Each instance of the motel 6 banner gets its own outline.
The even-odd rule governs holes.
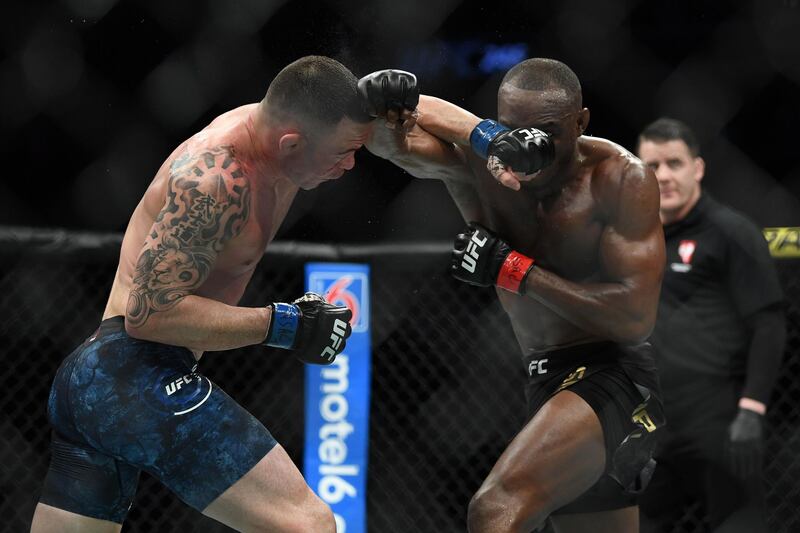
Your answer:
[[[309,486],[333,509],[338,533],[366,533],[366,490],[368,445],[368,423],[370,392],[370,368],[371,364],[369,318],[369,265],[338,263],[307,263],[306,268],[306,290],[323,295],[327,301],[350,308],[353,314],[351,323],[352,333],[347,341],[345,350],[328,366],[307,365],[305,384],[305,435],[304,474]]]

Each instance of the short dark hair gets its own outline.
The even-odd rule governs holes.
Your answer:
[[[637,144],[637,153],[642,142],[646,140],[659,143],[675,140],[682,140],[687,146],[690,153],[694,158],[700,156],[700,146],[693,131],[688,125],[681,121],[666,117],[661,117],[648,125],[642,131],[639,136]]]
[[[323,56],[305,56],[284,67],[275,77],[270,84],[263,102],[271,116],[280,120],[296,120],[306,125],[327,128],[336,126],[344,117],[359,123],[366,123],[372,120],[361,100],[357,88],[357,79],[351,71],[336,60]]]
[[[524,90],[539,91],[551,89],[563,89],[569,99],[580,107],[582,103],[582,89],[578,78],[572,69],[565,64],[557,60],[545,58],[532,58],[520,62],[509,70],[502,80],[502,84],[508,84]]]

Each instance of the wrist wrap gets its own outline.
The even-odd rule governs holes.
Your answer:
[[[268,346],[286,349],[292,349],[295,342],[298,328],[300,323],[301,311],[296,305],[284,303],[274,303],[270,305],[272,312],[268,333],[263,343]]]
[[[499,271],[496,282],[497,286],[517,294],[524,294],[525,288],[524,282],[533,266],[535,260],[515,251],[511,251],[506,257]]]
[[[475,153],[479,155],[485,160],[488,156],[488,148],[491,141],[499,134],[505,131],[509,131],[509,129],[496,121],[488,119],[484,119],[473,129],[470,135],[470,143]]]
[[[766,405],[763,403],[753,399],[744,397],[738,401],[738,407],[752,411],[760,415],[766,415]]]

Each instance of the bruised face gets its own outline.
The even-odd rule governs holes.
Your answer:
[[[532,127],[543,131],[549,135],[554,145],[555,157],[553,164],[534,174],[519,177],[524,181],[543,185],[548,182],[569,164],[575,154],[577,140],[585,129],[588,122],[588,110],[580,107],[579,103],[562,89],[531,90],[521,89],[508,83],[501,85],[498,94],[498,121],[511,129],[523,127]]]
[[[333,128],[322,133],[303,136],[303,141],[300,146],[289,155],[285,163],[286,173],[295,184],[304,189],[312,189],[324,182],[339,178],[348,170],[352,169],[355,164],[354,154],[363,145],[371,130],[372,123],[360,123],[344,118]]]
[[[638,156],[656,175],[660,191],[660,211],[662,220],[666,223],[682,219],[691,209],[695,205],[701,194],[700,183],[704,174],[704,163],[701,157],[693,156],[685,142],[681,140],[671,140],[660,142],[642,139],[638,151]]]

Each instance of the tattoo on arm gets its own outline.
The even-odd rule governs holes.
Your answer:
[[[487,168],[495,179],[506,170],[506,165],[496,156],[493,155],[488,157],[487,162]]]
[[[185,296],[196,290],[208,277],[218,254],[229,240],[238,235],[249,217],[250,193],[249,184],[230,147],[222,146],[197,154],[185,154],[175,159],[171,167],[166,204],[158,215],[148,236],[138,259],[127,307],[128,322],[135,327],[142,326],[152,314],[172,308]]]

